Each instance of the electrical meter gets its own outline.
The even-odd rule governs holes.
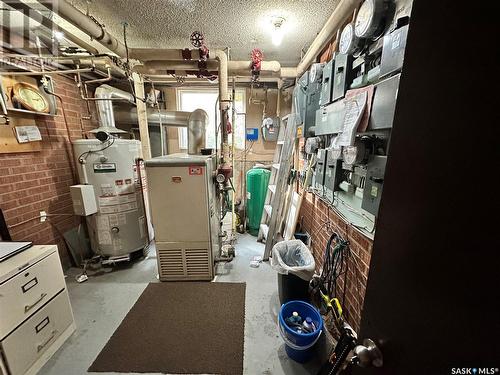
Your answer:
[[[333,160],[337,160],[342,159],[342,146],[334,146],[329,149],[329,153],[331,157]]]
[[[359,164],[365,162],[367,158],[367,148],[363,142],[357,141],[354,146],[348,146],[344,147],[342,152],[343,156],[344,162],[349,165]]]
[[[314,63],[316,64],[312,64],[310,71],[309,77],[310,83],[319,82],[320,82],[322,78],[322,74],[323,68],[325,64],[323,63]]]
[[[384,18],[388,7],[386,2],[383,0],[365,0],[361,6],[356,17],[354,30],[357,37],[360,38],[372,39],[378,37],[384,25]]]
[[[362,41],[355,35],[354,25],[351,22],[344,27],[340,36],[339,47],[339,52],[343,54],[350,54],[352,55],[360,53]]]

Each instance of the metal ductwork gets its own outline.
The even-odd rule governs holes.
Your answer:
[[[161,124],[164,126],[168,126],[187,127],[189,117],[192,112],[159,110],[155,108],[147,108],[147,119],[149,124]],[[115,122],[122,124],[138,124],[138,117],[136,108],[115,108],[114,111]]]
[[[147,108],[147,117],[148,123],[159,124],[166,126],[188,127],[188,154],[200,154],[202,148],[205,148],[205,139],[206,127],[208,123],[208,115],[204,110],[198,109],[192,112],[174,111],[170,111]],[[95,97],[100,100],[97,101],[97,108],[101,126],[90,132],[95,133],[102,131],[109,133],[127,133],[120,129],[116,128],[115,122],[130,124],[138,124],[137,108],[113,108],[113,99],[127,100],[131,103],[135,103],[133,95],[124,91],[105,84],[98,87],[95,92]]]
[[[105,84],[97,88],[94,95],[97,100],[97,109],[100,125],[100,127],[91,131],[91,133],[95,133],[102,131],[109,133],[125,133],[125,131],[116,128],[113,107],[113,99],[118,99],[130,102],[131,104],[135,104],[135,99],[133,95],[127,92]]]
[[[205,147],[205,140],[206,126],[208,122],[208,115],[203,109],[197,109],[191,113],[188,119],[188,154],[201,154],[201,150]]]

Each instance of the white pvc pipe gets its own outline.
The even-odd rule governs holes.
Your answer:
[[[317,56],[336,32],[342,25],[348,17],[350,17],[355,8],[360,4],[361,0],[341,0],[334,10],[332,14],[314,40],[300,62],[297,67],[297,76],[301,76],[315,60]]]

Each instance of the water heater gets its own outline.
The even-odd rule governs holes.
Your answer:
[[[112,137],[103,142],[97,139],[74,140],[73,146],[78,169],[79,178],[81,185],[92,185],[97,205],[97,213],[86,217],[92,249],[95,253],[112,258],[122,257],[146,247],[148,242],[147,227],[143,197],[144,181],[140,181],[140,165],[136,162],[140,155],[140,142],[135,140],[129,140]]]

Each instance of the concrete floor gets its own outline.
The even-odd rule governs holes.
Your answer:
[[[79,284],[75,281],[75,276],[79,273],[79,269],[70,269],[67,273],[67,283],[76,322],[77,330],[39,372],[43,375],[71,375],[86,374],[88,368],[146,287],[149,282],[157,282],[156,255],[153,248],[145,259],[111,268],[103,268],[90,277],[85,283]],[[298,364],[287,357],[277,327],[277,315],[280,307],[278,298],[276,273],[268,263],[262,263],[259,268],[249,267],[250,261],[255,255],[263,255],[264,246],[256,242],[256,238],[249,235],[239,235],[236,245],[236,257],[231,263],[218,265],[216,282],[246,282],[246,307],[244,357],[244,374],[278,375],[283,374],[316,374],[321,361],[317,360],[305,365]],[[326,345],[323,337],[320,344]]]

